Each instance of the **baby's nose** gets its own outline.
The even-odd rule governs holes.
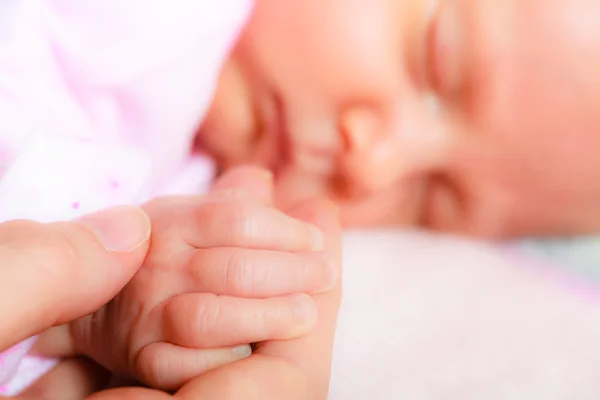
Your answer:
[[[347,181],[350,192],[375,192],[387,189],[411,178],[424,176],[443,167],[446,151],[448,136],[443,134],[444,130],[435,118],[421,118],[418,112],[409,112],[411,108],[407,107],[404,113],[393,110],[386,114],[370,108],[352,108],[341,115],[339,130],[345,144],[341,165],[341,175]]]
[[[398,178],[400,172],[398,168],[400,164],[398,158],[401,156],[396,138],[385,125],[385,121],[376,112],[366,108],[359,108],[346,111],[341,117],[339,129],[344,143],[344,149],[340,166],[342,178],[346,181],[347,188],[351,193],[374,192],[379,191],[393,185]]]

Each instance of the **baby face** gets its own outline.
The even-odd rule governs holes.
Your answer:
[[[306,196],[327,195],[339,203],[345,224],[352,226],[407,224],[485,236],[589,232],[600,228],[600,26],[600,2],[585,0],[258,0],[254,15],[223,72],[218,92],[200,136],[205,146],[216,155],[222,166],[252,162],[271,168],[276,172],[278,200],[283,207]]]

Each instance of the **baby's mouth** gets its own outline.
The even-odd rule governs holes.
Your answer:
[[[262,156],[267,160],[267,165],[277,174],[282,169],[292,167],[317,179],[333,175],[337,167],[338,152],[313,142],[311,135],[305,132],[299,131],[292,132],[285,110],[282,100],[274,95],[272,103],[268,112],[263,113],[269,119],[263,125],[263,132],[260,139],[263,143]]]

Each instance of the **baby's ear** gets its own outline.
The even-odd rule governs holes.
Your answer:
[[[230,192],[233,196],[246,197],[250,196],[262,201],[266,201],[269,205],[273,203],[274,193],[273,174],[269,171],[262,168],[251,166],[241,166],[227,170],[217,179],[212,188],[212,192]]]

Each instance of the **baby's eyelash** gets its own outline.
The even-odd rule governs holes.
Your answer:
[[[463,84],[464,60],[464,35],[462,23],[462,15],[459,2],[452,0],[441,0],[430,20],[426,40],[426,63],[430,88],[442,98],[447,99],[455,96]]]
[[[437,91],[439,84],[439,76],[436,64],[438,62],[436,52],[438,39],[437,35],[439,34],[437,25],[439,14],[440,1],[436,1],[436,7],[430,10],[430,14],[428,15],[424,47],[426,73],[428,86],[433,91]]]

